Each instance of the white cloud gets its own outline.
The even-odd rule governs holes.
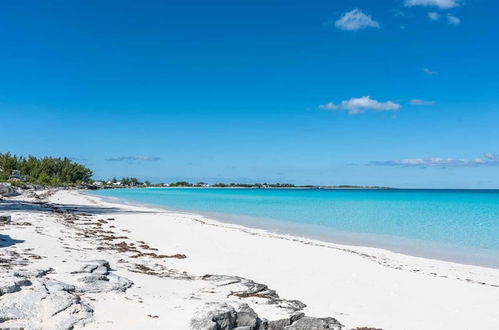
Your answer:
[[[351,99],[342,101],[338,106],[332,102],[319,106],[320,109],[329,110],[342,111],[342,110],[346,111],[350,114],[359,114],[369,110],[376,111],[396,111],[401,108],[400,104],[391,101],[381,102],[370,98],[370,96],[365,96],[357,98],[351,98]]]
[[[462,159],[454,158],[424,158],[406,159],[386,161],[374,161],[369,163],[369,165],[389,166],[410,167],[439,167],[443,168],[450,167],[466,167],[489,166],[499,166],[499,155],[491,153],[486,153],[483,158]]]
[[[447,16],[448,24],[455,25],[456,25],[460,24],[461,20],[457,17],[451,14],[448,14]]]
[[[374,28],[379,28],[380,26],[378,22],[374,20],[369,16],[365,14],[359,9],[355,9],[345,13],[335,22],[335,26],[340,29],[350,31],[354,31],[371,27]]]
[[[499,154],[489,153],[487,153],[483,156],[486,156],[484,157],[490,160],[494,160],[499,161]]]
[[[435,21],[439,20],[440,16],[440,14],[436,12],[429,12],[428,14],[428,18],[433,21]]]
[[[423,72],[429,75],[436,75],[438,72],[433,71],[427,68],[423,68]]]
[[[413,99],[408,102],[412,105],[432,105],[436,103],[433,101],[424,100],[420,99]]]
[[[435,6],[441,9],[447,9],[455,7],[459,5],[460,5],[461,1],[459,0],[405,0],[405,6],[411,7],[412,6]]]

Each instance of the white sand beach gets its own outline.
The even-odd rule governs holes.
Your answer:
[[[219,303],[226,303],[237,310],[245,302],[261,317],[271,321],[288,318],[301,312],[314,317],[334,317],[347,329],[367,327],[389,330],[472,329],[499,329],[499,270],[408,256],[380,249],[339,245],[277,234],[224,223],[198,215],[174,212],[146,207],[112,203],[71,190],[60,190],[51,195],[38,192],[5,198],[0,203],[0,214],[12,215],[12,223],[0,225],[0,327],[23,327],[30,329],[80,328],[101,329],[202,329],[205,315]],[[110,266],[97,262],[92,260],[107,260]],[[23,304],[29,307],[20,314]]]

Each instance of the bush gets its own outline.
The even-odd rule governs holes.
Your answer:
[[[87,183],[91,181],[92,171],[83,165],[74,162],[67,158],[55,158],[51,157],[37,158],[33,156],[28,156],[28,158],[20,157],[8,153],[0,154],[0,180],[5,181],[9,179],[13,170],[18,170],[25,177],[27,182],[37,184],[57,186],[64,185]]]

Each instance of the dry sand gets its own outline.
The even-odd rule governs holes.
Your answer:
[[[277,234],[216,221],[203,216],[108,202],[73,190],[62,190],[46,197],[46,205],[35,196],[10,198],[0,203],[0,213],[12,214],[12,224],[1,226],[0,258],[9,262],[0,264],[0,270],[5,274],[22,269],[52,269],[45,277],[77,286],[81,284],[73,272],[93,258],[109,260],[113,273],[134,283],[129,289],[101,292],[83,292],[78,296],[93,309],[91,317],[74,325],[91,329],[189,329],[192,318],[203,314],[213,302],[227,302],[236,306],[242,302],[247,303],[262,317],[271,320],[287,317],[300,309],[293,300],[299,300],[307,305],[303,310],[307,315],[321,317],[330,316],[337,319],[349,329],[364,326],[391,329],[499,329],[499,270],[408,256],[380,249],[339,245]],[[231,294],[245,291],[242,283],[247,280],[262,283],[275,290],[281,299],[276,302],[257,295]],[[224,285],[213,278],[202,277],[206,274],[241,276],[242,282]],[[10,298],[22,293],[0,294],[0,312]],[[41,319],[35,326],[51,328]]]

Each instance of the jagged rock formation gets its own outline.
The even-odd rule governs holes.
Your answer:
[[[108,262],[104,260],[96,260],[84,265],[81,269],[72,274],[86,274],[80,280],[85,285],[77,286],[58,281],[47,277],[54,269],[50,269],[18,272],[3,274],[0,280],[0,328],[51,329],[72,329],[77,326],[83,326],[93,320],[93,309],[91,304],[81,295],[85,293],[102,292],[123,292],[133,284],[129,280],[111,273],[111,269]]]
[[[340,330],[343,328],[342,324],[332,317],[322,318],[307,317],[302,313],[298,313],[290,316],[289,318],[273,321],[262,319],[246,304],[241,304],[237,310],[232,306],[222,302],[222,304],[208,304],[204,314],[191,320],[191,329],[194,330]]]
[[[105,260],[92,260],[85,265],[79,270],[72,273],[75,274],[89,274],[79,278],[79,281],[85,283],[83,286],[76,288],[77,292],[108,292],[112,291],[117,292],[124,292],[133,285],[133,282],[125,278],[112,273],[109,263]]]
[[[19,195],[19,194],[14,187],[10,186],[2,185],[0,185],[0,196],[8,197],[12,196],[16,196]]]
[[[71,329],[77,325],[83,325],[91,320],[93,311],[92,307],[87,303],[83,301],[79,295],[75,292],[75,287],[64,283],[49,279],[44,276],[45,271],[41,271],[36,274],[25,274],[17,273],[2,279],[0,288],[2,295],[0,298],[0,323],[2,328],[52,329]]]
[[[287,310],[292,313],[299,311],[306,307],[307,305],[298,300],[289,300],[280,298],[276,291],[269,288],[266,284],[257,283],[252,280],[237,276],[221,275],[213,275],[209,274],[203,276],[202,279],[213,283],[219,287],[225,287],[229,290],[227,297],[233,296],[239,298],[252,298],[263,299],[266,303],[278,305],[278,307]]]

